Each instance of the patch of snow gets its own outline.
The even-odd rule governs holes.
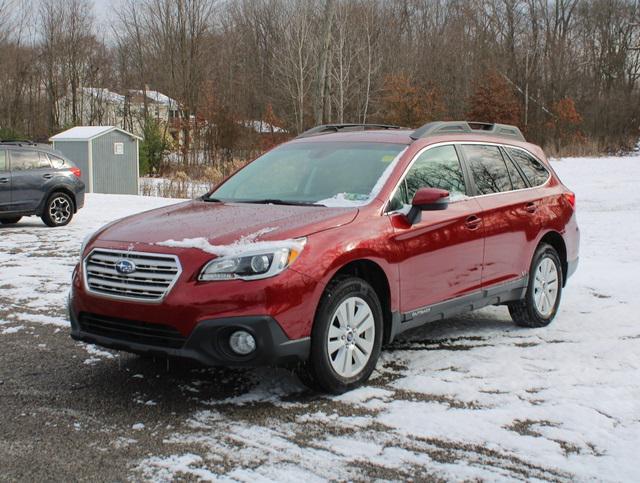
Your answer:
[[[274,250],[283,248],[294,249],[299,251],[303,249],[304,245],[302,241],[292,239],[275,241],[244,242],[243,239],[229,245],[212,245],[209,241],[204,238],[192,238],[178,241],[174,240],[169,240],[156,243],[156,245],[177,248],[195,248],[221,257],[230,256],[235,256],[246,253],[258,252]]]

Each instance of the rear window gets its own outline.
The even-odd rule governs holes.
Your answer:
[[[548,179],[550,175],[546,168],[535,158],[524,151],[512,148],[507,148],[508,153],[520,167],[532,186],[539,186],[545,183]]]
[[[0,171],[5,171],[7,170],[6,155],[4,150],[0,150]]]
[[[511,180],[506,165],[499,148],[497,146],[475,145],[463,145],[462,148],[466,159],[473,176],[477,188],[480,194],[487,194],[503,192],[512,190]]]
[[[19,151],[11,151],[11,167],[12,171],[20,171],[37,169],[50,168],[51,166],[47,156],[36,151],[25,150],[23,151]]]

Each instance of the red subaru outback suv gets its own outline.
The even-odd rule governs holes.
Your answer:
[[[363,383],[372,373],[383,345],[405,330],[491,304],[507,306],[515,323],[527,327],[547,326],[557,313],[564,284],[578,264],[579,234],[574,207],[575,197],[556,176],[539,147],[526,142],[518,129],[507,125],[435,121],[413,132],[392,126],[352,125],[319,126],[259,157],[202,198],[134,215],[107,225],[85,241],[74,275],[69,307],[73,338],[115,349],[156,356],[189,358],[207,365],[247,366],[292,364],[323,390],[339,393]]]

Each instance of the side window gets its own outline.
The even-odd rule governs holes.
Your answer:
[[[499,149],[497,146],[477,145],[463,145],[462,148],[466,159],[472,174],[477,188],[480,194],[487,194],[503,192],[512,190],[512,186],[505,162]]]
[[[527,185],[525,181],[512,160],[505,156],[505,160],[514,190],[523,189],[527,187]]]
[[[51,167],[48,158],[44,155],[36,151],[19,151],[11,151],[11,165],[12,171],[20,171]]]
[[[51,154],[48,154],[49,159],[51,162],[52,167],[56,169],[61,169],[69,167],[68,163],[62,158]]]
[[[430,149],[421,154],[408,172],[404,181],[404,198],[403,203],[410,203],[418,189],[425,187],[438,188],[449,191],[452,199],[465,195],[466,191],[465,186],[464,177],[455,148],[451,145],[447,145]]]
[[[0,150],[0,172],[9,170],[8,169],[8,168],[6,160],[6,154],[4,150]]]
[[[550,175],[546,168],[535,158],[524,151],[512,148],[507,148],[508,153],[518,165],[519,165],[532,186],[540,186],[546,182]]]
[[[49,158],[47,154],[42,152],[38,152],[39,156],[40,163],[37,168],[51,168],[51,163]]]

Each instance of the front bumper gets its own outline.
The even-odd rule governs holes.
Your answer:
[[[192,360],[206,366],[239,366],[243,367],[266,366],[279,366],[295,364],[307,360],[311,341],[309,337],[291,340],[285,334],[277,322],[269,316],[234,317],[201,321],[180,347],[167,347],[145,343],[143,340],[128,340],[116,332],[117,337],[87,331],[76,315],[70,308],[71,335],[73,339],[113,349],[145,355],[176,358]],[[236,329],[242,329],[252,334],[256,340],[256,349],[252,354],[243,357],[234,354],[228,346],[228,338]]]

